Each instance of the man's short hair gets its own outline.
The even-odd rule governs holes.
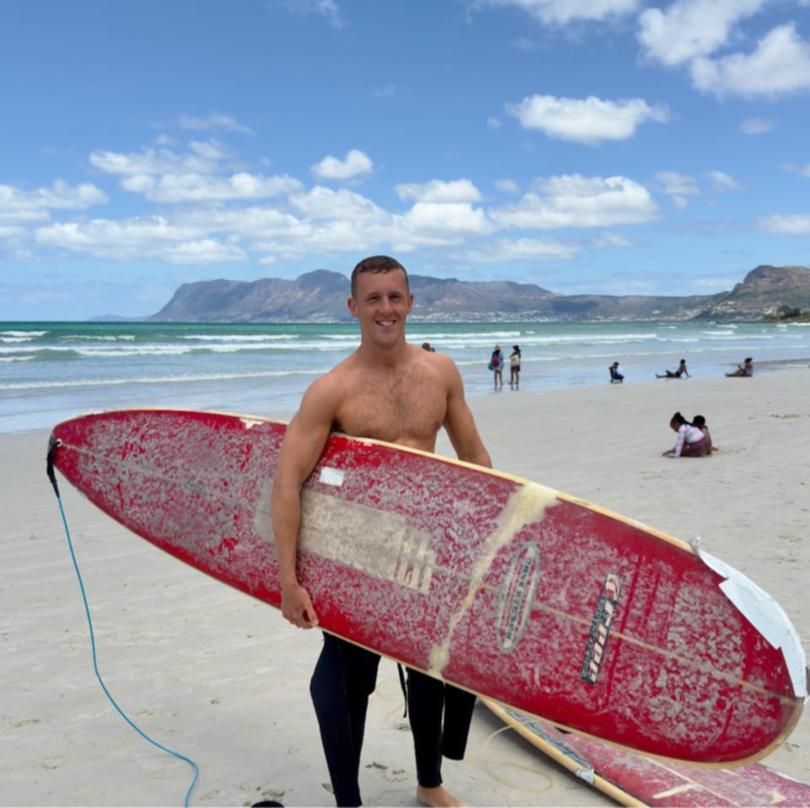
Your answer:
[[[406,288],[409,292],[409,287],[408,274],[404,267],[395,259],[389,256],[383,255],[378,255],[365,258],[354,267],[351,277],[351,294],[354,299],[356,296],[357,278],[360,273],[386,273],[397,269],[402,270],[405,276]]]

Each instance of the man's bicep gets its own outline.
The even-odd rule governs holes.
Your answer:
[[[480,436],[471,411],[465,399],[463,385],[458,369],[453,365],[453,373],[448,395],[447,411],[444,425],[459,459],[485,466],[491,466],[491,460]]]
[[[305,395],[300,408],[289,425],[282,446],[276,480],[300,486],[306,480],[320,457],[331,430],[334,417],[330,399],[327,391],[310,388]]]

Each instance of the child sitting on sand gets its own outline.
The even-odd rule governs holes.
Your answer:
[[[701,415],[695,415],[692,422],[693,426],[698,427],[707,439],[708,445],[705,454],[710,455],[714,449],[710,432],[707,426],[705,417]]]
[[[673,448],[664,452],[662,456],[681,457],[696,457],[708,454],[709,440],[700,428],[687,421],[680,412],[675,412],[670,421],[670,428],[677,433],[677,439]]]

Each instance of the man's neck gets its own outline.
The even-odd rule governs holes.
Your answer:
[[[382,368],[393,368],[404,361],[408,353],[409,347],[403,335],[402,340],[390,346],[381,346],[366,340],[361,340],[361,344],[358,350],[359,357],[363,363]]]

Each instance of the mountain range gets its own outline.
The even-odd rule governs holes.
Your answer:
[[[482,282],[409,275],[414,304],[410,317],[411,321],[502,322],[536,321],[677,320],[751,321],[771,317],[794,316],[810,310],[810,268],[799,266],[778,267],[762,265],[752,270],[731,291],[705,296],[614,296],[594,294],[560,295],[536,285],[501,281]],[[302,275],[294,280],[269,278],[253,281],[216,280],[187,283],[180,286],[166,305],[146,320],[168,322],[336,322],[352,320],[345,303],[351,292],[349,280],[340,273],[319,269]]]

